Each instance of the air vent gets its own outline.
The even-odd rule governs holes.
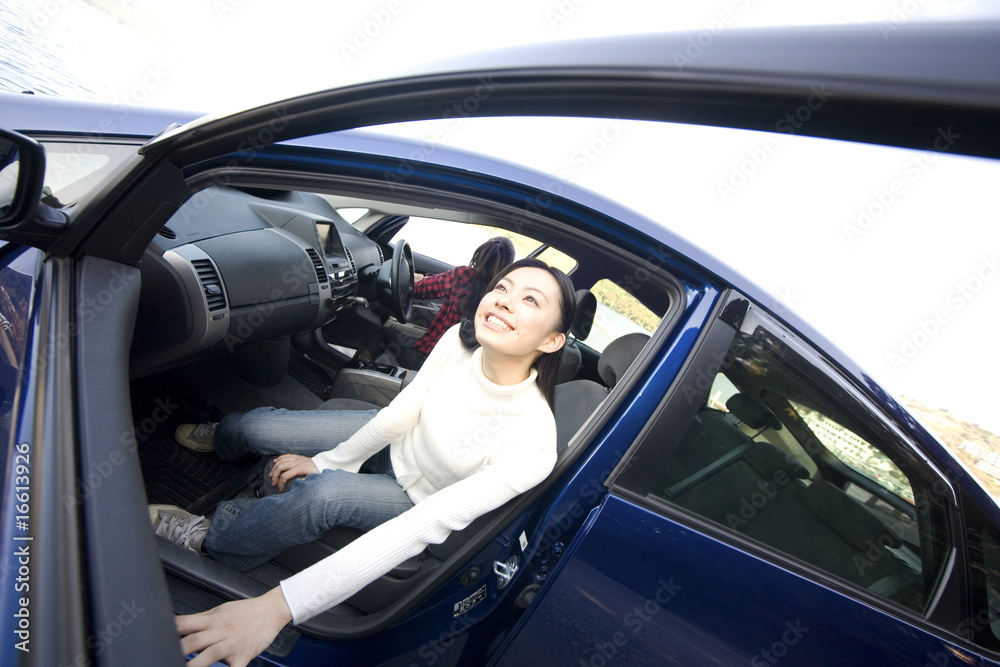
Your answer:
[[[381,247],[382,246],[376,245],[376,248],[378,252],[379,262],[380,266],[385,261],[384,258]]]
[[[306,251],[314,267],[316,273],[317,279],[320,284],[327,283],[328,279],[327,274],[319,255],[315,249],[308,247]]]
[[[214,265],[210,260],[204,259],[197,259],[192,261],[192,265],[196,272],[207,302],[209,312],[221,310],[226,308],[226,302],[225,295],[222,288],[222,282]]]
[[[177,238],[175,232],[167,226],[164,226],[159,229],[158,234],[168,239],[173,240]]]
[[[357,275],[357,270],[355,262],[353,257],[350,251],[345,246],[344,250],[351,267],[352,275],[355,276]]]

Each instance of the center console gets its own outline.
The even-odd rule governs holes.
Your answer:
[[[337,373],[331,394],[333,397],[354,399],[368,402],[384,407],[398,394],[405,382],[416,372],[401,367],[370,361],[352,360],[343,366]]]

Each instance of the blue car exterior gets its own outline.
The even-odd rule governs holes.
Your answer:
[[[270,147],[229,143],[236,150],[209,156],[196,131],[180,129],[148,144],[142,151],[176,150],[188,157],[183,174],[189,179],[235,160],[269,170],[332,171],[377,180],[404,162],[421,184],[451,191],[480,190],[515,210],[533,211],[545,197],[545,215],[571,217],[592,234],[620,246],[676,279],[678,303],[599,412],[577,435],[587,448],[555,471],[552,481],[467,562],[489,564],[520,556],[512,584],[502,589],[489,571],[472,586],[460,570],[376,632],[349,634],[305,632],[289,649],[261,655],[259,664],[521,665],[896,664],[919,665],[998,665],[1000,640],[988,633],[996,612],[986,602],[989,561],[975,541],[1000,526],[1000,510],[974,477],[932,435],[836,347],[742,276],[663,227],[593,193],[511,164],[440,148],[426,159],[411,159],[420,144],[352,130],[289,139]],[[11,434],[6,441],[1,538],[3,664],[180,664],[170,620],[173,611],[151,543],[152,535],[136,535],[133,571],[109,569],[107,546],[91,544],[96,522],[117,520],[100,498],[118,484],[135,485],[139,464],[121,451],[77,446],[77,431],[91,429],[99,396],[76,395],[79,374],[121,371],[127,360],[102,358],[93,332],[76,339],[59,338],[88,313],[70,300],[81,255],[49,256],[23,242],[9,241],[0,251],[0,285],[7,286],[13,310],[3,316],[24,333],[9,349],[20,375],[1,378]],[[808,562],[733,531],[739,521],[751,522],[787,484],[784,474],[758,490],[726,526],[661,493],[649,470],[660,465],[695,416],[694,396],[706,393],[734,341],[769,335],[790,365],[816,373],[816,386],[866,414],[858,419],[889,441],[903,443],[900,466],[912,465],[938,485],[925,511],[944,518],[939,538],[948,541],[924,590],[934,597],[911,605],[860,588]],[[191,122],[196,114],[132,109],[1,95],[2,126],[45,140],[134,141],[137,147],[173,123]],[[66,498],[46,488],[66,488],[66,477],[89,493]],[[58,608],[43,602],[58,588],[70,591]],[[122,194],[112,180],[100,186],[110,202]],[[78,414],[58,414],[61,401],[80,403]],[[1000,114],[995,86],[988,113]],[[55,543],[66,548],[60,559],[50,555]],[[81,569],[65,570],[66,557]]]

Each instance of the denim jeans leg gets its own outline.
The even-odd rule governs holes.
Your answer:
[[[223,502],[217,507],[205,541],[206,550],[214,559],[243,572],[270,560],[290,547],[313,541],[333,526],[345,526],[367,531],[413,507],[413,503],[392,476],[359,474],[338,470],[325,470],[296,481],[286,492],[259,499],[243,498]]]
[[[223,418],[215,435],[216,454],[224,460],[233,460],[253,455],[284,454],[298,454],[310,457],[333,448],[350,437],[375,416],[378,410],[362,411],[337,411],[315,410],[294,411],[263,406],[245,413],[232,413]]]

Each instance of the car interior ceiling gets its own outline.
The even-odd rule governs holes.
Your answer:
[[[329,221],[357,277],[362,263],[388,261],[392,248],[377,245],[360,232],[364,229],[378,231],[378,222],[394,215],[431,215],[440,219],[508,227],[513,223],[480,213],[444,211],[435,207],[381,202],[344,196],[230,187],[204,189],[176,213],[150,246],[141,264],[142,288],[133,341],[131,393],[133,420],[148,502],[177,504],[196,514],[208,514],[221,499],[250,494],[263,469],[264,460],[222,462],[212,454],[198,454],[175,444],[172,431],[179,423],[216,421],[225,414],[266,406],[294,409],[321,409],[331,396],[338,373],[351,366],[350,349],[365,338],[354,330],[372,326],[372,317],[354,301],[328,320],[315,323],[286,303],[273,304],[274,319],[288,313],[289,329],[273,329],[259,298],[270,286],[261,273],[279,272],[298,262],[311,272],[308,260],[297,260],[297,246],[317,245],[315,225],[296,222],[299,217]],[[546,484],[490,514],[370,585],[349,601],[312,620],[307,626],[320,635],[342,631],[346,619],[389,612],[401,599],[446,577],[463,555],[484,544],[545,489]],[[203,608],[215,600],[256,595],[352,539],[351,531],[342,530],[244,574],[158,539],[161,558],[179,609]],[[202,350],[177,343],[199,323],[191,311],[191,291],[176,274],[177,258],[163,259],[193,245],[209,250],[225,284],[233,314],[242,305],[247,322],[257,314],[259,323],[245,336],[229,336]],[[583,369],[557,390],[574,397],[572,415],[564,414],[560,428],[560,471],[584,450],[578,443],[568,447],[571,437],[612,390],[648,339],[647,335],[636,344],[633,337],[627,351],[601,357],[615,360],[600,368]],[[523,232],[553,243],[588,267],[601,267],[603,274],[583,268],[573,274],[578,288],[607,275],[626,275],[629,256],[624,250],[610,251],[607,243],[577,233],[561,239],[539,226]],[[672,286],[672,290],[658,290],[657,312],[664,313],[677,290],[669,275],[654,275],[654,282]],[[369,209],[359,225],[350,225],[336,212],[339,207]],[[287,301],[299,303],[312,296],[294,286]],[[262,250],[276,249],[276,259],[261,258]],[[264,264],[239,265],[248,257]],[[583,339],[589,325],[574,330]],[[281,238],[269,233],[279,226]]]

